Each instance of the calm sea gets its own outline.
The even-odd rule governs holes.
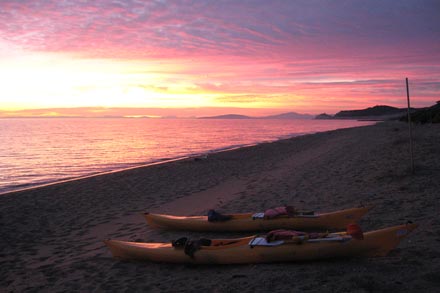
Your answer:
[[[371,122],[318,120],[213,120],[191,119],[124,119],[98,118],[94,119],[84,118],[27,118],[0,119],[0,193],[16,190],[63,180],[167,160],[207,153],[286,138],[304,134],[371,124]]]

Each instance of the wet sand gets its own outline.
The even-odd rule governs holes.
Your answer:
[[[411,175],[408,157],[407,124],[390,122],[371,126],[325,132],[211,155],[205,160],[196,161],[191,159],[119,172],[0,196],[0,292],[7,292],[294,292],[303,291],[316,292],[438,292],[440,281],[440,125],[415,126],[414,131],[414,149],[416,173]],[[380,258],[327,260],[314,262],[249,265],[203,266],[177,265],[119,261],[112,258],[102,241],[108,238],[135,241],[150,241],[165,242],[184,236],[213,238],[217,235],[154,230],[147,226],[141,214],[146,211],[179,214],[205,214],[210,207],[222,212],[256,212],[285,204],[320,211],[330,211],[373,203],[375,207],[360,223],[365,231],[401,224],[410,220],[421,225],[388,256]],[[221,234],[222,237],[232,237],[238,234]]]

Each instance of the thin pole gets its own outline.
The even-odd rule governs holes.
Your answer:
[[[406,82],[407,98],[408,109],[407,110],[408,118],[409,134],[410,148],[411,166],[411,173],[414,174],[414,164],[413,149],[412,130],[411,123],[410,106],[409,87],[408,78],[406,78]]]

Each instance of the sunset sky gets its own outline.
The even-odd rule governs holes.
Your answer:
[[[346,109],[358,109],[381,104],[404,107],[406,102],[405,77],[409,77],[412,102],[415,107],[430,106],[440,99],[440,1],[386,0],[350,0],[320,1],[316,0],[272,1],[265,0],[143,1],[128,0],[88,1],[75,0],[17,1],[0,0],[0,116],[21,115],[98,115],[109,112],[127,115],[176,116],[235,113],[257,115],[273,114],[289,111],[314,114],[333,113]]]

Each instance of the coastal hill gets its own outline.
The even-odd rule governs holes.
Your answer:
[[[197,118],[200,119],[313,119],[313,115],[296,113],[297,112],[287,112],[289,113],[284,113],[276,115],[265,116],[261,117],[255,117],[243,115],[235,114],[230,114],[214,116],[202,117]]]
[[[381,120],[396,119],[400,117],[406,113],[406,108],[399,108],[383,105],[376,105],[376,106],[358,110],[347,110],[341,111],[332,116],[325,113],[316,116],[315,119],[351,119],[374,120]]]
[[[341,119],[354,117],[356,118],[371,117],[384,116],[397,115],[399,116],[405,113],[406,109],[404,108],[399,108],[383,105],[376,105],[378,106],[370,107],[365,109],[359,110],[351,110],[341,111],[335,114],[334,118],[343,118]]]
[[[433,106],[420,109],[419,109],[415,111],[411,114],[411,121],[413,122],[425,124],[423,123],[440,123],[440,101],[436,101],[438,102]],[[407,121],[407,116],[405,115],[406,116],[402,116],[401,121]]]

